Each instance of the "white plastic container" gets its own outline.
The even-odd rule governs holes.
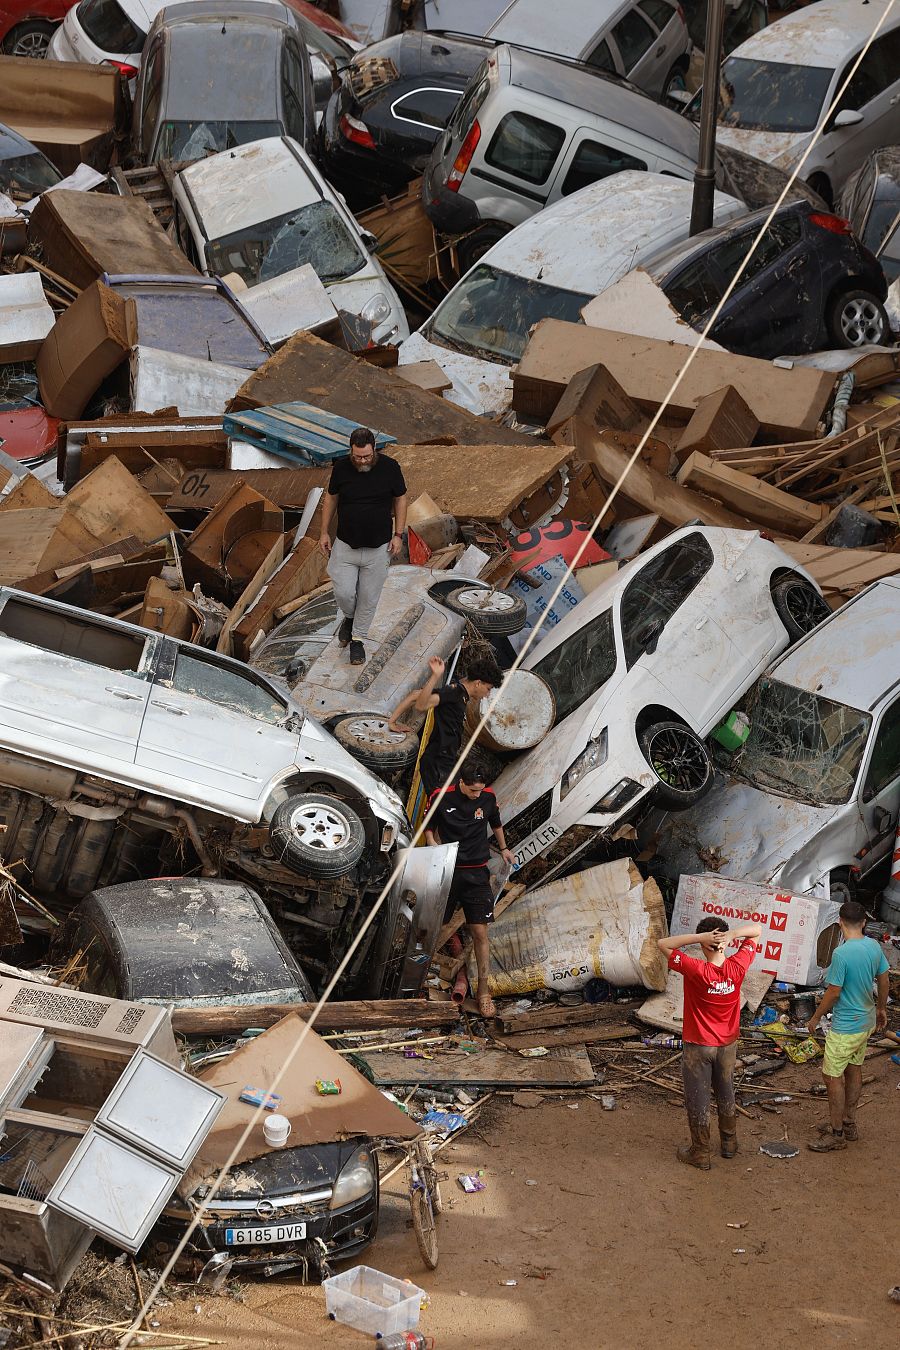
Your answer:
[[[385,1336],[395,1332],[413,1329],[418,1325],[423,1292],[420,1288],[364,1265],[359,1265],[323,1281],[326,1297],[326,1310],[330,1318],[372,1336]]]
[[[276,1148],[284,1147],[291,1132],[291,1123],[288,1118],[280,1114],[274,1114],[265,1117],[263,1124],[264,1135],[266,1143],[271,1147]]]

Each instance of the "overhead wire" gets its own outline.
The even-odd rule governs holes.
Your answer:
[[[557,585],[498,688],[490,698],[441,787],[451,786],[485,725],[502,698],[512,676],[517,672],[593,537],[594,530],[599,526],[677,391],[760,244],[773,219],[783,203],[870,48],[899,0],[890,0],[851,67],[781,191],[761,225],[753,243],[697,337],[664,398],[638,442]],[[128,1350],[174,1267],[217,1194],[223,1182],[265,1112],[261,1103],[254,1111],[217,1174],[131,1324],[119,1342],[119,1350]],[[319,1014],[336,987],[405,865],[401,854],[359,930],[332,975],[266,1091],[273,1093],[291,1068]],[[417,846],[430,822],[438,802],[428,807],[410,842],[410,848]]]

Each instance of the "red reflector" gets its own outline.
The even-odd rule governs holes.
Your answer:
[[[457,191],[469,166],[482,134],[477,118],[472,124],[462,144],[455,160],[446,185],[449,191]]]
[[[339,118],[339,126],[342,133],[347,140],[357,145],[370,149],[376,149],[374,139],[365,124],[345,113]]]
[[[809,216],[810,223],[830,232],[843,235],[850,235],[854,232],[849,221],[834,214],[814,213]]]
[[[101,64],[106,64],[116,69],[124,78],[129,79],[137,76],[139,72],[138,68],[128,63],[122,62],[112,59],[107,59]]]

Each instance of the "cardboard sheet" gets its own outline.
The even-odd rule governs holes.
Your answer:
[[[137,337],[135,303],[96,281],[62,314],[41,347],[36,363],[40,394],[45,408],[53,416],[65,419],[79,416],[104,379],[126,358]]]
[[[63,174],[73,173],[83,161],[102,171],[107,169],[117,127],[124,124],[123,83],[117,70],[110,65],[45,61],[39,65],[27,58],[0,56],[0,122],[11,126],[40,149]]]
[[[47,335],[54,326],[55,319],[52,309],[46,300],[40,275],[34,272],[0,276],[0,363],[26,361],[34,359]]]

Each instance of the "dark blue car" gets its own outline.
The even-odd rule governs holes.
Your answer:
[[[778,210],[708,335],[728,350],[763,359],[830,348],[845,348],[890,341],[890,327],[884,307],[887,285],[879,260],[857,240],[848,221],[804,201],[787,203]],[[746,257],[769,211],[764,209],[695,236],[654,256],[644,265],[683,319],[700,331]]]

